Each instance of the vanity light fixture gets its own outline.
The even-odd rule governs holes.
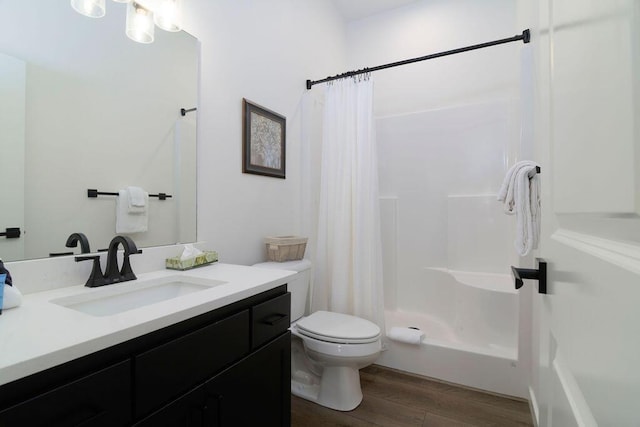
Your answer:
[[[74,10],[83,15],[94,18],[99,18],[104,16],[106,12],[105,0],[71,0],[71,5]]]
[[[154,24],[153,11],[146,7],[135,1],[131,1],[127,6],[126,23],[126,35],[131,39],[137,42],[144,43],[152,43],[154,40]]]
[[[172,32],[179,32],[182,28],[182,13],[181,0],[159,0],[158,4],[155,10],[154,17],[154,21],[157,26],[164,30]]]
[[[115,2],[127,4],[126,25],[126,35],[136,42],[148,44],[154,42],[154,30],[156,25],[164,30],[172,32],[177,32],[182,30],[182,0],[112,0]],[[105,0],[70,0],[73,9],[85,16],[98,18],[104,16],[106,11]]]

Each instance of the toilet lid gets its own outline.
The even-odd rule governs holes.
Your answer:
[[[308,316],[300,319],[296,324],[298,332],[307,336],[325,341],[337,343],[367,343],[376,341],[380,336],[380,328],[375,324],[367,320],[354,316],[338,313],[323,311],[318,311]]]

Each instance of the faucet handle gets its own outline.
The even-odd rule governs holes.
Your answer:
[[[92,270],[88,279],[84,286],[89,287],[98,287],[107,284],[101,268],[100,261],[100,255],[90,255],[88,256],[76,256],[74,261],[79,262],[89,260],[93,260]]]
[[[75,256],[74,258],[76,262],[80,262],[82,261],[99,259],[100,257],[100,255],[86,255],[84,256]]]

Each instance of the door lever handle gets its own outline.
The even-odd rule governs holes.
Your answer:
[[[527,279],[538,280],[538,293],[547,294],[547,263],[543,259],[537,258],[538,265],[538,269],[517,268],[511,265],[511,269],[515,280],[515,289],[519,289],[524,285],[523,279]]]

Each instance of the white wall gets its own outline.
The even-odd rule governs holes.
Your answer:
[[[349,56],[350,68],[357,69],[374,66],[513,36],[521,33],[524,28],[518,28],[516,21],[516,4],[509,0],[423,0],[392,11],[353,22],[348,26]],[[426,61],[375,72],[376,87],[375,106],[376,115],[383,116],[475,103],[482,103],[489,99],[518,97],[520,43],[512,43],[504,45]]]
[[[200,102],[198,116],[198,239],[207,241],[212,249],[219,250],[221,261],[244,264],[262,261],[266,257],[262,237],[277,235],[301,233],[303,222],[301,218],[304,176],[310,166],[301,164],[303,150],[311,149],[302,145],[304,105],[307,97],[305,81],[336,73],[345,67],[345,27],[331,2],[311,0],[190,0],[185,2],[186,30],[201,40]],[[287,117],[286,180],[241,173],[242,133],[242,98],[248,99]]]

